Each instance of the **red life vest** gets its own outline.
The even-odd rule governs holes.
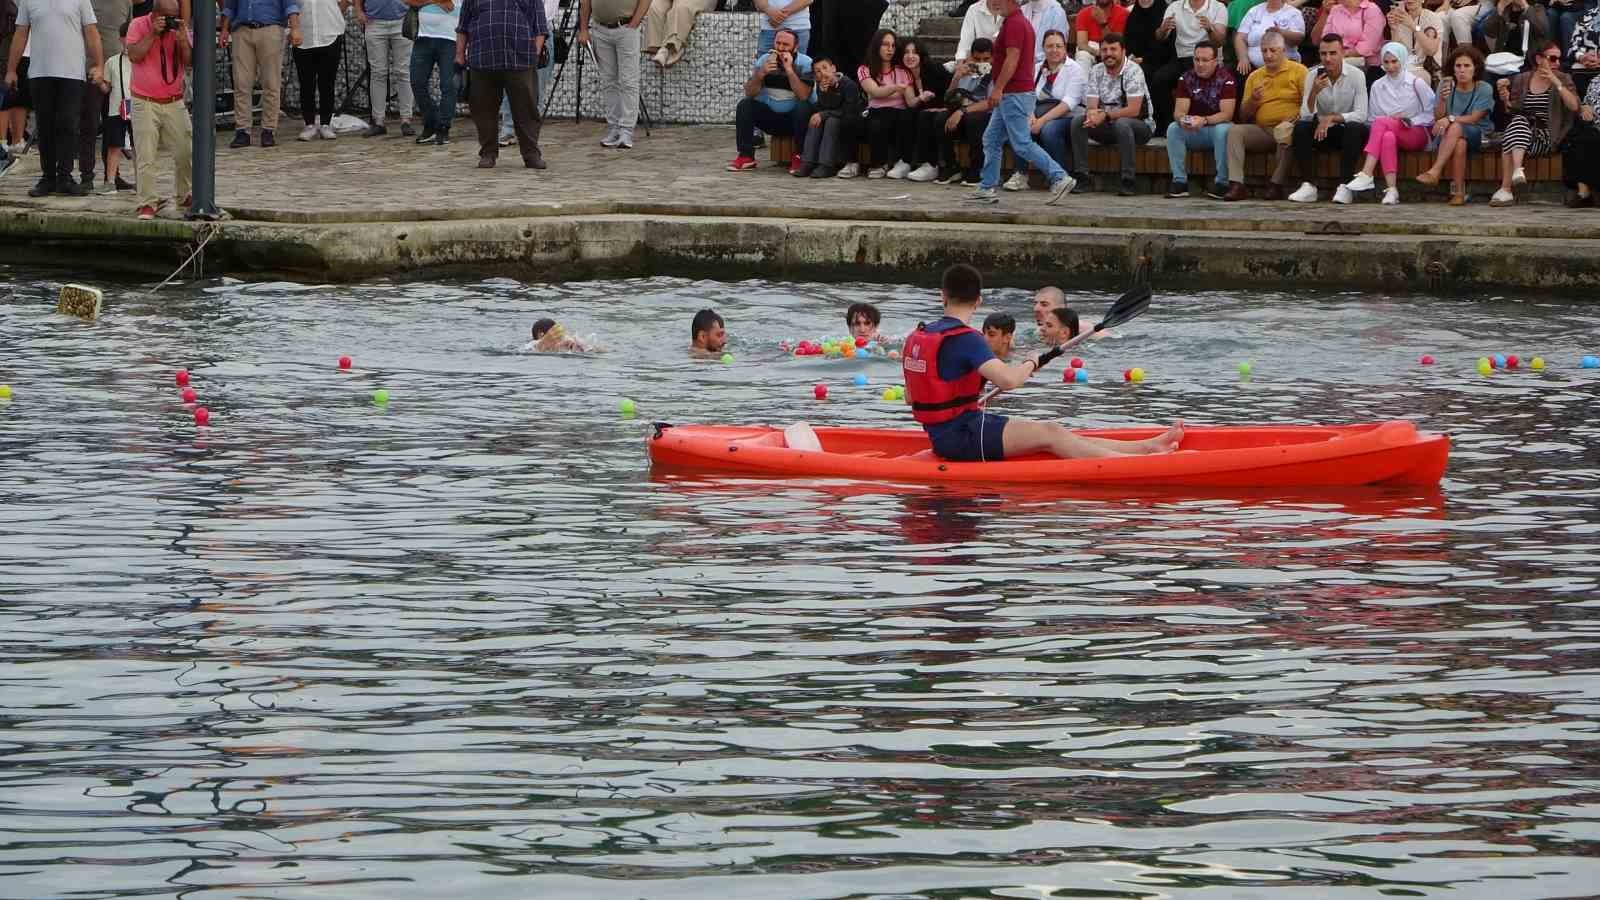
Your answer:
[[[935,425],[951,421],[968,412],[978,410],[983,380],[976,369],[953,381],[942,380],[938,371],[938,353],[945,341],[956,336],[979,333],[974,329],[960,323],[934,332],[922,324],[908,337],[902,350],[902,365],[907,394],[911,402],[914,420],[923,425]]]

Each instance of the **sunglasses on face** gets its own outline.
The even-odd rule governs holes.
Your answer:
[[[1560,58],[1559,54],[1547,54],[1543,57],[1548,61],[1553,62],[1559,62]]]

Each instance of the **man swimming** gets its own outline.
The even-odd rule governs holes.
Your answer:
[[[1049,309],[1040,324],[1039,331],[1041,339],[1049,346],[1058,346],[1079,335],[1080,325],[1077,313],[1069,308],[1057,306]]]
[[[1184,434],[1181,421],[1157,437],[1136,441],[1121,441],[1080,435],[1057,423],[1025,420],[989,414],[979,406],[981,384],[986,379],[1004,390],[1020,386],[1039,368],[1041,353],[1012,366],[996,358],[982,335],[968,324],[981,302],[982,280],[976,269],[958,263],[944,272],[941,291],[945,316],[930,324],[920,325],[907,339],[902,361],[908,402],[915,418],[926,429],[936,455],[952,461],[996,461],[1042,451],[1064,458],[1084,458],[1167,453],[1176,449]]]
[[[1008,359],[1013,347],[1016,325],[1015,318],[1007,313],[996,312],[988,315],[984,320],[982,330],[989,348],[996,358],[1003,360]]]
[[[552,318],[540,318],[531,328],[532,341],[523,349],[535,352],[588,352],[592,349],[578,339],[565,334],[563,327]]]
[[[1035,293],[1033,301],[1033,310],[1036,327],[1043,328],[1045,321],[1045,317],[1051,309],[1065,307],[1065,294],[1059,287],[1048,286],[1040,289]]]
[[[692,355],[710,357],[719,357],[724,353],[727,341],[726,331],[724,321],[720,315],[712,309],[706,308],[696,313],[691,323],[691,342],[690,351]]]
[[[879,328],[881,321],[881,313],[873,304],[858,302],[850,305],[844,315],[852,337],[857,340],[875,341],[879,339]]]

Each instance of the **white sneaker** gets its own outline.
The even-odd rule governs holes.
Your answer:
[[[308,142],[316,138],[319,133],[318,128],[314,125],[306,125],[300,132],[298,136],[298,140],[304,142]]]
[[[1024,191],[1030,187],[1028,175],[1024,172],[1017,170],[1002,186],[1004,190],[1015,192]]]
[[[1289,195],[1288,199],[1293,202],[1302,203],[1315,203],[1319,198],[1319,193],[1315,186],[1309,182],[1304,182],[1296,191]]]
[[[1363,173],[1357,173],[1346,185],[1351,192],[1363,192],[1375,188],[1375,181],[1372,175]]]
[[[621,135],[618,129],[613,128],[608,130],[606,136],[601,140],[600,145],[605,148],[615,148],[621,143]]]
[[[911,166],[907,163],[903,161],[897,161],[895,165],[888,171],[886,177],[890,179],[899,180],[905,179],[911,170]]]
[[[1521,186],[1527,184],[1527,178],[1523,168],[1519,167],[1514,169],[1512,176],[1512,184],[1515,186]]]
[[[1386,189],[1381,201],[1382,205],[1399,205],[1400,201],[1399,191],[1397,187],[1390,187]]]
[[[837,174],[836,178],[845,179],[851,179],[859,177],[860,173],[860,166],[858,162],[850,162],[842,167]]]
[[[1354,195],[1348,186],[1344,185],[1339,185],[1335,192],[1332,202],[1336,204],[1352,204],[1355,200]]]
[[[923,183],[932,182],[937,178],[938,172],[936,168],[930,164],[925,163],[908,174],[906,179],[914,182]]]
[[[8,155],[15,158],[25,155],[27,148],[26,143],[14,143],[6,146]]]
[[[882,179],[886,177],[889,170],[887,167],[879,167],[869,170],[866,177],[869,179]]]
[[[1076,180],[1071,176],[1065,174],[1050,186],[1050,197],[1047,201],[1047,205],[1054,205],[1073,191],[1077,184]]]
[[[666,47],[662,46],[657,51],[652,58],[657,66],[663,68],[667,67],[670,53]]]
[[[1515,197],[1512,192],[1502,189],[1498,189],[1492,196],[1490,202],[1490,206],[1495,207],[1502,207],[1514,205]]]
[[[111,180],[104,183],[97,193],[104,195],[117,193],[117,188],[114,180]]]
[[[322,140],[333,140],[337,139],[337,134],[331,125],[324,124],[319,127],[319,134]]]

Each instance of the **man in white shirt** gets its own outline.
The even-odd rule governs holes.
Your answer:
[[[1064,35],[1068,33],[1068,18],[1059,0],[1027,0],[1021,6],[1021,11],[1033,27],[1036,39],[1036,44],[1034,58],[1036,62],[1044,60],[1043,42],[1045,33],[1051,30],[1061,31]]]
[[[964,18],[958,45],[954,59],[958,61],[966,59],[970,54],[973,41],[979,38],[993,40],[998,33],[1004,17],[995,11],[1000,7],[999,0],[980,0],[968,8]]]
[[[1164,132],[1172,117],[1174,90],[1181,76],[1192,67],[1194,46],[1204,40],[1221,47],[1225,41],[1228,21],[1227,7],[1218,0],[1174,0],[1167,6],[1162,23],[1154,34],[1159,42],[1175,35],[1174,58],[1151,74],[1149,80],[1155,125],[1158,134]]]

